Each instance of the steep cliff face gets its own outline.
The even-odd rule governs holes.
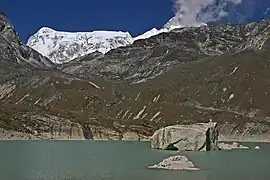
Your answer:
[[[162,127],[178,124],[189,124],[213,120],[219,124],[220,135],[225,137],[269,137],[270,127],[270,104],[268,100],[270,95],[269,76],[269,20],[245,25],[206,26],[179,29],[143,40],[136,41],[132,46],[115,49],[104,55],[100,53],[94,53],[61,66],[63,72],[50,68],[44,70],[45,64],[39,66],[35,63],[29,63],[30,56],[23,61],[17,61],[21,56],[16,49],[25,47],[13,41],[3,41],[7,47],[13,45],[10,53],[0,45],[0,51],[7,54],[1,54],[0,79],[0,127],[6,131],[27,134],[32,138],[59,139],[138,139],[143,140],[152,135],[154,131]],[[15,38],[2,33],[1,37],[8,38]]]
[[[0,12],[0,29],[1,35],[5,36],[5,37],[7,40],[15,43],[20,44],[20,41],[16,32],[14,29],[13,25],[9,23],[8,17],[7,16],[4,12]]]
[[[0,56],[1,64],[6,64],[8,63],[4,61],[9,61],[9,63],[21,64],[22,65],[34,67],[36,68],[49,69],[54,67],[54,65],[51,61],[44,57],[34,50],[23,44],[20,40],[18,35],[13,26],[9,21],[6,15],[2,12],[0,12]]]

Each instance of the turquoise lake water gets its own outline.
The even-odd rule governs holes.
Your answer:
[[[100,141],[4,141],[0,143],[0,180],[153,180],[243,180],[270,180],[270,144],[256,143],[245,144],[252,148],[247,150],[208,152],[183,152],[181,154],[185,155],[197,165],[202,171],[172,171],[147,169],[148,166],[156,163],[170,156],[180,154],[175,152],[151,150],[149,142]],[[260,146],[261,150],[253,150],[256,145]]]

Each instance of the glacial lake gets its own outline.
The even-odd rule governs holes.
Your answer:
[[[186,152],[182,153],[195,163],[202,171],[172,171],[147,169],[148,166],[157,163],[167,157],[178,154],[180,154],[176,152],[151,150],[149,142],[101,141],[0,141],[0,180],[177,180],[175,179],[184,180],[270,180],[270,144],[262,143],[244,143],[252,148],[248,150],[222,151],[214,152]],[[255,145],[260,145],[260,150],[254,150]]]

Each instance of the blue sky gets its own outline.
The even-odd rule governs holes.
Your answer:
[[[14,24],[16,29],[24,42],[39,29],[45,26],[50,27],[56,30],[71,31],[71,32],[101,30],[116,30],[127,31],[131,33],[131,35],[135,36],[155,27],[160,29],[173,15],[173,0],[76,0],[42,0],[1,0],[0,8],[9,16],[10,21]],[[226,2],[227,6],[222,6],[224,11],[226,11],[228,15],[217,21],[219,23],[245,23],[253,21],[257,21],[265,17],[270,17],[270,0],[241,0],[242,3],[236,5],[227,2],[239,1],[237,0],[215,0],[215,6]],[[180,2],[188,2],[184,8],[189,10],[190,14],[185,15],[189,19],[197,8],[203,4],[205,5],[210,0],[174,0]],[[216,13],[214,9],[209,8],[203,11],[206,15],[212,15]],[[195,14],[195,17],[199,14]]]
[[[172,0],[75,0],[77,1],[69,0],[47,0],[43,1],[35,0],[1,0],[1,8],[9,17],[10,21],[14,24],[22,39],[26,41],[28,37],[37,31],[41,27],[46,26],[51,27],[57,30],[72,31],[112,30],[117,30],[128,31],[133,35],[137,35],[153,27],[159,27],[163,26],[169,18],[173,16],[172,5]]]

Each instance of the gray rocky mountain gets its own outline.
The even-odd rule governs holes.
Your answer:
[[[34,67],[44,69],[49,69],[54,67],[54,64],[49,60],[31,48],[25,45],[21,42],[19,37],[13,26],[9,21],[6,15],[2,12],[0,12],[0,48],[1,62],[6,61],[11,61],[18,64],[31,66]]]
[[[109,52],[105,55],[92,54],[75,60],[62,66],[62,71],[72,74],[76,74],[80,76],[87,76],[92,75],[101,76],[113,80],[125,80],[132,83],[139,83],[144,82],[149,79],[152,79],[178,65],[222,55],[226,53],[235,53],[246,50],[260,50],[268,39],[269,21],[267,20],[259,23],[253,23],[245,25],[214,25],[195,27],[188,27],[172,30],[171,32],[163,33],[148,39],[135,41],[134,44],[127,47],[118,48]]]

